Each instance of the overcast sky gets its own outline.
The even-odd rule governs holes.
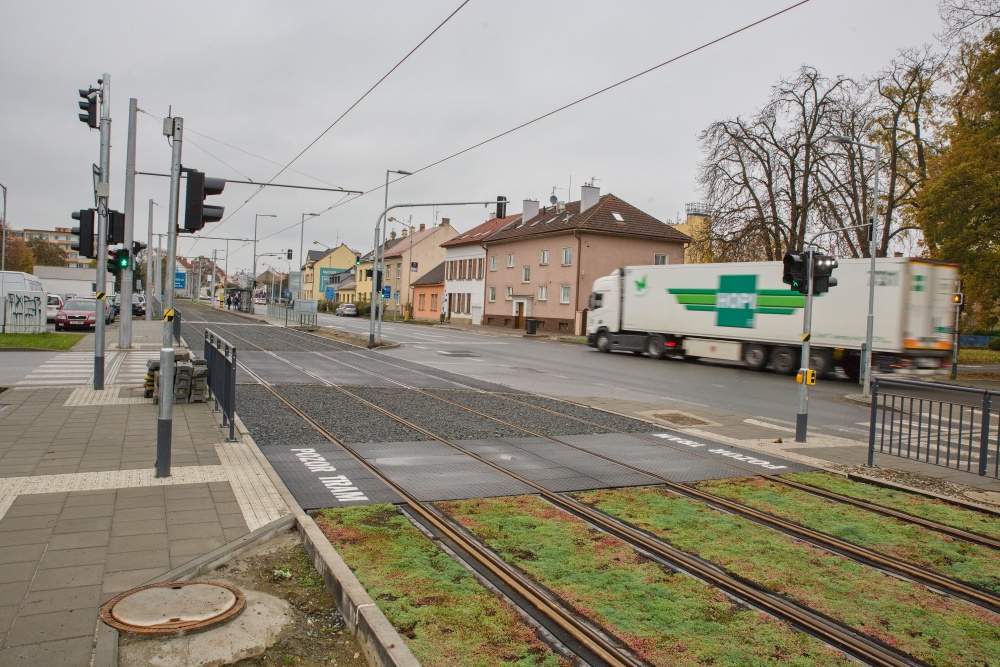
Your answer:
[[[462,3],[455,0],[141,2],[4,2],[0,78],[0,182],[8,188],[8,218],[15,229],[71,226],[70,212],[93,205],[91,165],[99,159],[99,133],[77,120],[77,90],[110,73],[112,113],[111,204],[122,211],[129,97],[138,99],[138,170],[167,173],[171,155],[159,121],[171,109],[186,122],[182,162],[211,176],[265,182],[306,147]],[[226,221],[208,225],[201,235],[253,238],[255,214],[277,215],[259,220],[258,254],[293,250],[298,262],[302,213],[326,212],[304,224],[306,250],[343,242],[365,253],[371,248],[387,169],[414,171],[791,5],[796,0],[472,0],[275,182],[371,191],[350,204],[341,193],[267,188],[245,204],[257,188],[230,183],[216,203],[226,206]],[[936,0],[814,0],[766,23],[493,142],[390,185],[389,204],[482,200],[505,194],[511,202],[507,213],[519,212],[525,197],[547,202],[555,187],[559,199],[579,200],[579,186],[594,177],[603,194],[611,192],[664,221],[673,221],[689,202],[698,202],[699,133],[714,120],[752,113],[768,99],[771,85],[810,64],[826,75],[867,76],[884,67],[901,48],[933,44],[940,27]],[[137,181],[136,238],[146,239],[149,199],[154,200],[154,232],[165,233],[169,179],[140,176]],[[484,221],[492,208],[468,206],[398,210],[390,214],[418,226],[447,217],[462,232]],[[181,236],[178,255],[224,255],[225,242]],[[251,243],[229,241],[230,273],[252,265]],[[284,268],[286,263],[267,256],[257,263]]]

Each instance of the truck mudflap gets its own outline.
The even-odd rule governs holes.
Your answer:
[[[596,333],[588,333],[587,338],[587,345],[590,347],[596,347]]]

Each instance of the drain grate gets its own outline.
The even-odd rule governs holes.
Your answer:
[[[105,623],[120,630],[138,634],[173,634],[201,630],[232,619],[240,614],[246,607],[246,600],[242,592],[234,587],[222,583],[197,581],[181,582],[176,581],[150,585],[127,591],[115,597],[101,608],[100,616]]]
[[[670,412],[666,413],[654,413],[653,417],[681,426],[694,426],[707,425],[709,422],[703,420],[685,413],[675,412]]]

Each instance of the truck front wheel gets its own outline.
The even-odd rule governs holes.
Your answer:
[[[744,359],[748,367],[753,370],[760,371],[765,369],[768,361],[768,349],[765,345],[757,344],[751,344],[746,347],[744,353]]]
[[[611,341],[609,335],[605,332],[601,332],[596,336],[595,345],[596,349],[601,352],[611,352]]]
[[[840,363],[842,368],[849,379],[855,382],[860,381],[861,371],[861,361],[860,356],[852,355],[843,358]]]
[[[776,373],[784,375],[791,375],[796,371],[799,365],[799,354],[792,348],[785,346],[778,346],[773,349],[771,356],[772,364]]]
[[[658,335],[651,335],[646,340],[646,353],[650,358],[657,359],[662,359],[665,355],[665,350],[663,337]]]

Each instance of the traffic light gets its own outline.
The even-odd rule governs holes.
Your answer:
[[[125,237],[125,213],[109,209],[108,214],[108,225],[107,242],[109,246],[116,245],[124,243]]]
[[[191,169],[187,174],[187,189],[184,228],[185,232],[192,233],[202,229],[207,222],[217,222],[221,220],[224,214],[224,207],[204,204],[204,200],[208,196],[222,194],[226,183],[225,179],[206,177],[204,173]]]
[[[361,255],[356,253],[355,264],[356,267],[360,266],[361,262]]]
[[[378,270],[377,275],[377,279],[375,288],[379,293],[382,289],[382,278],[383,274],[382,270]],[[374,269],[366,269],[365,277],[368,279],[372,279],[374,273]]]
[[[964,303],[964,293],[956,293],[952,295],[953,303],[957,306],[962,306]]]
[[[786,252],[783,259],[784,268],[782,280],[785,284],[790,285],[791,290],[806,294],[808,290],[807,259],[807,253],[801,252]]]
[[[77,242],[71,245],[71,249],[78,251],[79,255],[92,259],[96,258],[95,238],[94,234],[95,214],[95,209],[85,209],[72,213],[72,218],[80,223],[78,226],[72,228],[72,234],[79,237]]]
[[[99,122],[97,104],[98,90],[91,88],[87,89],[79,89],[78,91],[81,98],[84,98],[79,103],[79,108],[85,112],[78,115],[80,121],[86,123],[89,127],[94,129],[98,128]]]
[[[497,196],[497,202],[496,217],[501,218],[505,217],[506,211],[507,197],[500,195],[502,196]]]
[[[142,242],[137,241],[133,241],[132,246],[132,258],[134,263],[137,256],[143,251],[147,248],[147,244]]]
[[[838,283],[837,279],[832,276],[833,270],[839,266],[837,260],[831,256],[820,253],[813,253],[813,294],[816,295],[828,292],[830,287],[835,287]]]
[[[292,260],[293,256],[293,251],[292,249],[288,249],[287,252],[287,260]]]
[[[114,250],[115,258],[115,263],[116,267],[119,271],[131,268],[131,258],[129,249],[125,248]]]

